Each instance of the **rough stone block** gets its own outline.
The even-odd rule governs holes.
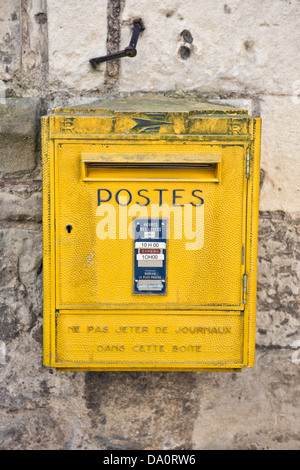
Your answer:
[[[80,92],[96,90],[103,83],[105,68],[105,64],[98,71],[94,71],[89,63],[89,59],[106,54],[107,20],[107,1],[96,2],[93,0],[85,0],[84,4],[81,0],[75,0],[71,2],[62,2],[59,0],[52,0],[48,5],[49,60],[50,80],[50,86],[62,92],[64,87],[68,90]]]
[[[47,9],[46,0],[25,0],[21,2],[20,9],[21,20],[20,25],[22,52],[21,68],[22,70],[22,88],[26,90],[32,90],[28,93],[35,95],[44,95],[47,87],[48,59]]]
[[[5,229],[0,231],[0,247],[1,263],[0,274],[1,278],[0,293],[0,340],[8,342],[17,337],[22,330],[27,330],[33,326],[36,319],[42,312],[42,292],[41,277],[42,255],[42,236],[41,231],[18,229]]]
[[[229,450],[233,449],[238,450],[299,449],[300,416],[296,398],[300,391],[299,384],[300,365],[295,365],[292,361],[293,350],[288,349],[263,349],[257,351],[256,366],[239,374],[218,374],[220,375],[199,374],[197,388],[200,394],[199,399],[199,414],[194,424],[193,441],[193,448],[209,450]]]
[[[300,103],[295,104],[292,96],[263,96],[261,103],[262,131],[261,166],[263,172],[263,177],[260,198],[260,209],[263,211],[275,211],[280,210],[288,212],[299,212],[300,182],[299,136],[299,117]]]
[[[257,305],[257,329],[256,340],[258,345],[265,346],[279,346],[286,347],[291,345],[292,341],[300,337],[300,320],[299,316],[300,306],[299,298],[300,290],[299,274],[300,270],[300,245],[299,240],[300,218],[286,215],[282,212],[264,212],[260,213],[259,230],[258,259],[258,282]]]
[[[18,19],[19,7],[19,0],[2,0],[1,4],[0,5],[0,22],[3,21],[15,21]]]
[[[35,166],[35,159],[36,143],[38,131],[38,120],[40,105],[40,100],[35,98],[9,98],[4,101],[0,102],[0,152],[1,156],[0,163],[0,172],[7,174],[18,172],[31,171]]]
[[[9,134],[24,135],[33,138],[35,138],[37,131],[37,125],[38,113],[40,105],[40,100],[37,98],[7,98],[5,102],[0,105],[0,134]]]
[[[57,373],[42,366],[42,358],[41,343],[35,341],[36,331],[35,327],[29,332],[21,332],[14,340],[7,344],[6,353],[6,364],[0,367],[0,398],[1,402],[0,413],[0,449],[59,449],[84,448],[81,444],[86,431],[86,424],[85,413],[82,408],[82,384],[84,380],[84,374],[73,374]]]
[[[42,218],[42,196],[41,192],[35,192],[28,196],[14,194],[10,192],[0,192],[0,220],[5,221],[17,222],[21,221],[30,222],[41,222]]]
[[[1,52],[0,57],[0,80],[2,79],[8,80],[14,77],[20,70],[21,58],[20,24],[19,21],[19,1],[15,0],[2,0],[0,6],[0,48]]]
[[[40,270],[42,261],[42,238],[41,231],[28,230],[24,229],[3,229],[0,233],[0,245],[3,263],[1,267],[2,271],[2,286],[12,286],[15,280],[20,280],[25,287],[28,288],[35,285],[37,280],[37,272]]]
[[[227,2],[197,0],[167,0],[163,2],[156,0],[147,3],[147,9],[141,0],[126,0],[122,21],[122,47],[128,46],[132,18],[142,17],[146,28],[138,42],[138,55],[134,58],[121,59],[121,71],[120,90],[128,92],[139,91],[197,90],[201,92],[232,93],[291,93],[293,81],[299,79],[298,65],[299,61],[299,35],[300,27],[299,4],[296,0],[287,2],[272,0],[261,2],[250,0],[242,4],[237,0]]]

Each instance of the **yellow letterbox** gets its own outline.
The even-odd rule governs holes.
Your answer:
[[[152,96],[100,102],[85,106],[58,109],[52,114],[42,119],[43,156],[44,296],[44,364],[62,370],[168,370],[237,371],[254,365],[257,243],[259,176],[260,120],[249,116],[246,111],[202,102]]]

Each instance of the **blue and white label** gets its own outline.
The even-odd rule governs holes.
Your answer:
[[[167,219],[135,219],[134,224],[134,294],[166,294],[166,251]]]

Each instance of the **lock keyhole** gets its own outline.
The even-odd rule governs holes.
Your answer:
[[[73,225],[67,225],[66,228],[67,232],[70,233],[71,233],[73,227],[71,226]]]

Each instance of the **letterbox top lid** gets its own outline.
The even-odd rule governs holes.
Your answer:
[[[234,115],[238,114],[247,115],[248,111],[244,109],[239,109],[232,106],[206,102],[200,99],[194,99],[176,98],[157,95],[148,94],[146,95],[126,97],[103,101],[101,100],[89,103],[55,109],[55,114],[64,114],[68,113],[77,114],[108,114],[116,112],[126,113],[139,112],[145,113],[164,112],[190,112],[200,114]]]

